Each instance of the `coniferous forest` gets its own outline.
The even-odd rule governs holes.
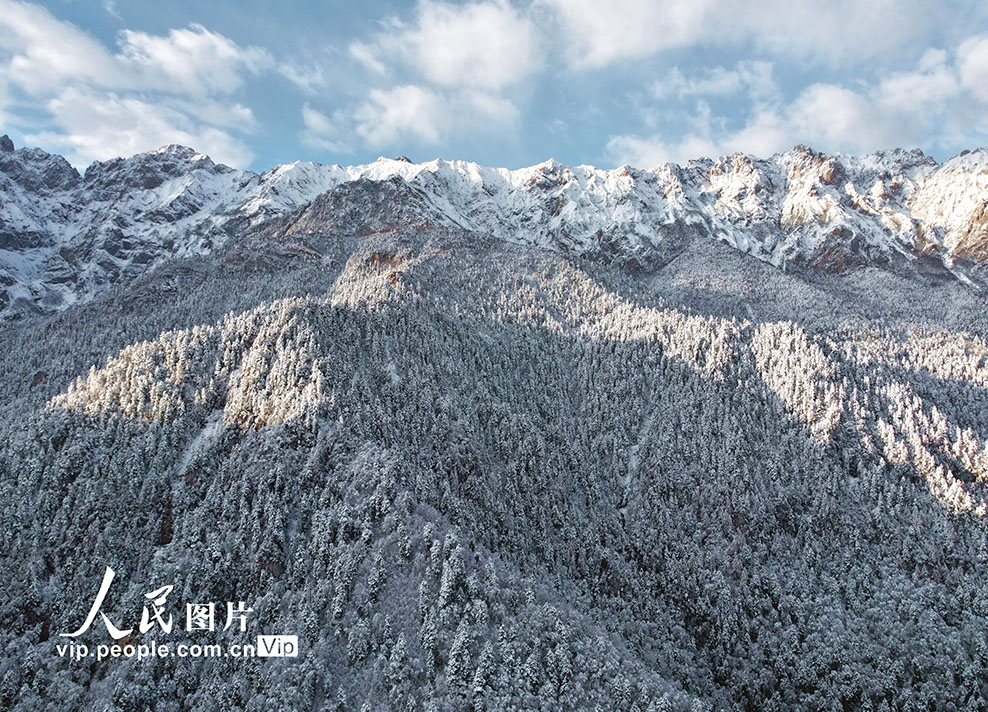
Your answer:
[[[988,708],[988,527],[988,336],[983,295],[956,282],[932,285],[867,268],[845,274],[787,274],[709,240],[696,240],[674,262],[648,276],[450,229],[411,226],[362,236],[244,234],[206,258],[176,260],[56,316],[9,322],[1,331],[0,513],[0,708],[15,710],[622,710],[982,710]],[[133,632],[125,642],[235,642],[260,633],[298,635],[297,658],[73,659],[55,653],[88,612],[106,566],[117,573],[101,611],[118,625],[136,621],[152,588],[173,585],[165,611],[176,618],[171,634]],[[252,610],[245,637],[236,626],[206,634],[185,630],[185,601],[244,601]],[[80,642],[112,642],[99,617]]]

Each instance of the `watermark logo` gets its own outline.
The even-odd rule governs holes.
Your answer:
[[[298,643],[297,636],[291,635],[259,635],[257,638],[257,655],[260,657],[298,657]]]
[[[105,598],[115,577],[115,571],[107,565],[99,590],[84,622],[77,630],[71,633],[59,633],[60,637],[76,638],[87,632],[99,615],[112,638],[117,641],[127,637],[133,632],[133,628],[120,629],[101,610]],[[165,634],[171,633],[173,626],[172,617],[170,613],[166,621],[163,617],[167,598],[173,589],[171,584],[149,592],[145,596],[152,604],[144,606],[138,629],[143,636],[157,624]],[[214,631],[215,602],[204,603],[186,603],[186,630],[190,632],[194,630]],[[245,602],[241,601],[234,608],[234,602],[228,601],[226,605],[226,621],[223,631],[230,628],[234,620],[238,620],[241,632],[246,631],[246,616],[254,610],[247,608]]]
[[[173,656],[188,657],[298,657],[299,648],[297,635],[258,635],[256,644],[232,644],[225,648],[219,644],[205,645],[183,643],[174,647],[166,643],[151,641],[134,644],[131,639],[136,627],[122,628],[117,625],[102,610],[104,602],[116,575],[113,569],[107,565],[98,591],[85,619],[75,632],[59,633],[59,637],[75,639],[86,633],[99,618],[115,644],[101,644],[92,649],[86,644],[74,642],[55,646],[57,654],[79,660],[86,658],[135,657],[140,660]],[[227,601],[219,603],[211,601],[185,603],[184,626],[186,632],[213,632],[217,630],[246,632],[248,616],[255,611],[243,601]],[[168,598],[175,586],[165,585],[144,594],[146,600],[136,629],[142,637],[154,631],[164,635],[172,634],[175,622],[172,613],[168,611]]]

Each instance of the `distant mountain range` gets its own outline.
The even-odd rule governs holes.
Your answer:
[[[861,157],[821,154],[802,145],[764,160],[740,154],[643,169],[626,166],[609,170],[547,162],[513,171],[458,161],[411,162],[401,157],[350,167],[303,162],[281,165],[261,174],[224,167],[190,148],[172,145],[135,156],[93,163],[82,175],[63,158],[35,148],[16,149],[8,136],[0,138],[0,315],[13,318],[33,313],[50,313],[89,299],[109,285],[132,279],[171,257],[207,254],[237,234],[326,233],[356,235],[389,227],[428,225],[454,227],[514,243],[617,264],[634,271],[652,272],[671,261],[695,238],[718,240],[784,270],[813,268],[841,272],[867,265],[936,281],[957,279],[973,286],[984,285],[988,255],[988,150],[967,151],[941,165],[920,151],[893,150]]]
[[[973,151],[940,165],[917,151],[830,158],[801,147],[763,161],[739,155],[647,170],[570,168],[551,162],[515,171],[451,162],[384,159],[354,169],[297,162],[258,175],[229,168],[176,146],[75,171],[64,159],[2,140],[0,156],[0,532],[0,710],[196,711],[276,709],[325,712],[531,710],[659,712],[988,709],[988,295],[985,285],[986,151]],[[241,646],[267,634],[297,636],[297,658],[73,658],[59,653],[92,606],[108,566],[117,574],[100,610],[136,644]],[[192,629],[187,605],[215,603],[217,617],[240,602],[252,611],[245,628]],[[135,627],[165,586],[174,629]],[[93,650],[114,640],[99,616],[78,640]]]

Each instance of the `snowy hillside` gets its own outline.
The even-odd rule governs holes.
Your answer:
[[[717,239],[688,239],[675,259],[651,275],[430,223],[450,217],[433,203],[440,181],[459,172],[382,162],[375,180],[350,180],[283,218],[193,259],[177,259],[44,319],[0,323],[0,531],[0,666],[0,710],[39,710],[572,710],[628,712],[742,710],[983,710],[988,708],[988,312],[985,294],[956,280],[928,283],[873,266],[804,276],[749,257]],[[56,653],[88,611],[106,565],[119,572],[103,610],[117,624],[135,625],[155,586],[175,585],[165,611],[176,618],[172,632],[133,633],[137,643],[238,645],[268,633],[298,635],[299,657],[288,659],[71,660]],[[804,188],[830,169],[794,154],[780,162],[707,162],[668,173],[717,175],[722,230],[782,220],[803,227],[810,214],[772,199],[780,176],[800,169]],[[247,630],[187,630],[186,602],[243,600],[252,611]],[[505,186],[456,220],[475,220],[507,195],[516,174],[477,171],[473,180]],[[821,189],[803,204],[855,228],[865,222]],[[201,183],[224,184],[232,175],[201,160]],[[572,169],[576,197],[589,200],[591,170]],[[92,648],[112,639],[99,620],[81,639]],[[882,202],[910,201],[906,181]],[[294,190],[311,188],[310,166],[301,168]],[[807,230],[790,240],[811,245],[817,233]],[[670,213],[688,207],[670,194]]]
[[[608,170],[548,162],[513,171],[466,162],[437,160],[416,164],[403,159],[381,159],[363,166],[341,167],[302,162],[278,166],[261,174],[227,168],[188,148],[173,145],[129,158],[95,163],[81,175],[63,159],[36,149],[18,149],[5,137],[0,143],[0,313],[10,315],[53,311],[87,300],[109,284],[129,280],[170,257],[204,254],[244,231],[279,217],[285,230],[355,234],[338,216],[346,213],[352,222],[386,227],[386,216],[360,215],[341,204],[349,193],[334,197],[332,217],[312,202],[332,189],[362,181],[415,198],[401,209],[410,221],[418,210],[420,221],[457,227],[508,241],[616,263],[632,269],[652,270],[674,258],[692,238],[714,238],[783,269],[811,265],[840,272],[864,263],[943,278],[952,273],[965,281],[978,280],[977,264],[988,257],[988,150],[970,151],[940,166],[919,151],[891,151],[863,157],[821,155],[803,146],[761,161],[741,154],[644,169],[625,167]],[[316,215],[333,218],[330,230]]]

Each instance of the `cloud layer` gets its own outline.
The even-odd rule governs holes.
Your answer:
[[[917,146],[931,149],[984,138],[988,133],[988,123],[984,118],[988,101],[988,35],[967,38],[953,51],[929,49],[910,70],[890,72],[871,82],[856,81],[852,87],[829,83],[814,83],[786,102],[772,79],[771,65],[760,65],[754,70],[748,62],[731,69],[718,67],[696,76],[686,77],[678,69],[652,87],[652,94],[658,102],[674,95],[681,103],[699,98],[691,113],[690,130],[670,141],[660,131],[648,135],[628,134],[612,136],[607,143],[610,156],[620,163],[651,165],[667,161],[680,162],[703,156],[714,157],[737,151],[763,156],[785,150],[800,142],[834,151],[862,153],[893,146]],[[715,121],[704,99],[723,94],[743,94],[749,108],[742,126],[731,129],[726,121]]]
[[[413,21],[407,22],[393,16],[384,20],[385,30],[349,44],[348,55],[368,71],[377,84],[336,114],[336,122],[319,122],[320,130],[309,120],[300,138],[314,148],[329,143],[339,146],[358,143],[378,150],[410,140],[434,146],[457,134],[512,127],[520,114],[516,103],[517,87],[540,69],[543,60],[538,28],[530,18],[503,0],[456,5],[427,0],[419,4]]]
[[[218,160],[237,166],[247,165],[254,156],[241,136],[257,126],[252,109],[228,99],[253,75],[273,69],[276,63],[265,49],[240,46],[231,40],[196,24],[159,36],[127,30],[120,33],[115,53],[75,26],[61,21],[39,6],[5,0],[0,1],[0,80],[32,101],[31,108],[47,110],[46,129],[28,135],[28,139],[63,149],[74,162],[82,164],[172,143],[187,143],[213,155]]]
[[[383,31],[350,43],[349,57],[364,68],[374,85],[363,97],[337,109],[336,121],[324,124],[324,133],[307,129],[302,138],[313,147],[324,141],[382,149],[410,141],[437,146],[463,132],[527,130],[537,120],[565,133],[570,117],[539,117],[538,91],[548,84],[579,87],[595,80],[598,93],[608,78],[642,77],[626,98],[641,120],[637,131],[608,133],[599,127],[597,160],[645,164],[741,151],[765,155],[807,142],[826,150],[867,151],[899,145],[948,150],[956,144],[982,140],[987,130],[977,112],[984,113],[988,82],[988,35],[965,35],[985,17],[984,10],[964,1],[941,4],[934,19],[928,3],[917,0],[836,1],[824,4],[804,0],[744,2],[717,0],[615,0],[606,4],[591,0],[538,0],[521,6],[499,1],[450,5],[434,0],[421,1],[412,20],[386,18]],[[801,67],[803,86],[778,81],[779,68]],[[739,55],[734,65],[705,64],[704,55]],[[648,70],[666,63],[662,79],[648,78]],[[587,95],[588,114],[594,111],[601,97]],[[950,43],[931,47],[916,61],[925,42]],[[674,60],[685,55],[691,66],[680,68]]]
[[[395,14],[377,18],[368,7],[347,10],[358,15],[357,31],[328,32],[334,25],[324,9],[315,14],[306,42],[239,41],[197,23],[156,33],[125,27],[108,42],[34,4],[17,0],[0,0],[0,126],[18,127],[24,139],[67,154],[76,164],[154,148],[165,143],[187,143],[230,165],[248,166],[266,142],[280,141],[279,150],[292,156],[307,151],[336,160],[358,160],[369,152],[468,151],[492,163],[506,163],[508,147],[520,147],[524,162],[535,163],[559,149],[582,162],[650,164],[743,151],[763,156],[804,142],[822,150],[864,152],[901,145],[945,153],[986,142],[988,131],[988,8],[970,0],[948,0],[934,8],[922,0],[728,2],[724,0],[518,0],[423,0]],[[122,9],[110,3],[105,9],[120,26]]]
[[[611,0],[605,3],[594,0],[536,0],[537,5],[547,10],[570,61],[578,67],[600,68],[618,62],[646,58],[664,51],[696,47],[745,47],[791,56],[802,60],[844,65],[885,55],[920,37],[931,26],[950,26],[952,6],[975,7],[973,2],[945,2],[937,8],[922,0],[830,0],[824,4],[815,0]]]

